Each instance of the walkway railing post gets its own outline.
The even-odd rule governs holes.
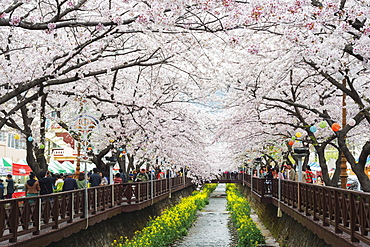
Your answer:
[[[282,214],[280,206],[281,200],[281,177],[279,174],[278,179],[278,206],[277,213],[277,217],[282,217]]]
[[[35,211],[37,212],[35,216],[34,217],[34,221],[36,225],[37,230],[32,234],[35,235],[39,235],[41,230],[41,215],[42,209],[41,211],[42,206],[42,202],[41,198],[39,198],[37,199],[37,203],[36,205],[37,209]]]
[[[72,191],[71,195],[71,199],[70,197],[71,203],[71,205],[69,209],[70,211],[70,219],[66,222],[71,223],[73,220],[74,216],[75,200],[75,195]]]
[[[112,194],[111,199],[112,199],[111,202],[111,207],[114,207],[115,203],[115,199],[114,188],[114,184],[111,184],[111,193],[112,191],[111,196]]]
[[[153,170],[151,170],[151,184],[150,182],[151,190],[151,197],[152,203],[153,205],[154,195],[154,185],[153,174]]]
[[[172,179],[170,175],[169,180],[169,198],[171,198],[171,193],[172,185],[171,181],[172,183]]]

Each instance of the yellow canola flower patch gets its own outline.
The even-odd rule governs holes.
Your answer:
[[[230,210],[232,220],[237,230],[238,236],[238,247],[247,247],[258,246],[265,243],[265,239],[260,230],[255,224],[250,216],[251,209],[248,201],[240,193],[234,184],[227,184],[226,188],[227,196],[227,205],[229,212]]]
[[[134,247],[151,246],[159,247],[162,246],[167,246],[178,238],[187,234],[187,230],[195,219],[197,210],[203,208],[208,202],[208,198],[210,194],[217,186],[217,184],[206,184],[201,191],[194,191],[191,196],[182,199],[180,203],[164,211],[162,215],[150,221],[146,227],[140,231],[135,233],[135,235],[131,240],[121,237],[120,240],[115,240],[112,244],[112,246]]]

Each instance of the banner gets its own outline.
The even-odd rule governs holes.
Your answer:
[[[13,170],[12,174],[15,175],[21,176],[25,176],[29,175],[32,170],[28,165],[25,165],[13,163],[12,166],[13,164]]]
[[[5,175],[12,174],[12,161],[10,159],[6,158],[1,158],[0,161],[0,175]]]

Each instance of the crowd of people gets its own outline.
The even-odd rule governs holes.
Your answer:
[[[34,172],[29,173],[29,177],[24,186],[26,197],[51,194],[52,193],[69,191],[77,189],[83,189],[87,187],[92,187],[105,185],[109,185],[109,178],[105,176],[96,168],[95,168],[86,174],[82,172],[79,173],[77,177],[73,173],[59,174],[54,174],[48,171],[40,171],[37,177]],[[162,179],[177,176],[182,176],[182,171],[172,174],[170,170],[164,172],[158,167],[151,171],[142,168],[137,171],[135,170],[127,174],[121,169],[113,176],[113,183],[117,184],[121,183],[150,181],[152,179]],[[6,179],[7,185],[5,186],[2,179],[0,179],[0,199],[10,199],[15,190],[12,175],[8,174]]]
[[[277,167],[273,168],[270,166],[264,166],[260,168],[259,173],[259,177],[261,178],[265,178],[269,179],[274,178],[279,178],[285,180],[298,181],[298,172],[294,169],[293,169],[291,164],[287,164],[280,169]],[[303,169],[302,174],[302,181],[306,182],[307,183],[313,183],[321,185],[324,185],[324,183],[320,175],[319,175],[315,177],[314,173],[311,170],[310,166],[308,165]],[[254,177],[258,177],[258,173],[256,169],[255,171],[254,169],[253,174]]]

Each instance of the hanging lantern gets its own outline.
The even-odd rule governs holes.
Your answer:
[[[42,144],[38,147],[41,149],[44,149],[45,147],[46,146]]]
[[[109,142],[113,143],[115,141],[112,139],[110,139]]]
[[[300,138],[302,135],[302,133],[300,132],[298,132],[294,135],[298,138]]]
[[[318,130],[317,129],[316,126],[311,126],[310,129],[311,132],[314,133]]]
[[[288,145],[293,146],[294,144],[294,140],[293,142],[292,140],[288,142]]]
[[[356,120],[355,119],[351,119],[348,121],[348,125],[350,125],[352,127],[356,125]]]
[[[340,126],[338,123],[334,123],[334,125],[333,123],[331,127],[332,129],[332,130],[336,132],[337,131],[339,131],[341,127]]]
[[[296,140],[296,136],[292,136],[291,138],[293,141]]]
[[[119,151],[122,152],[123,150],[123,148],[119,148]]]
[[[90,151],[92,150],[92,147],[90,147],[86,148]]]
[[[14,137],[15,140],[19,140],[20,139],[20,135],[19,134],[15,134]]]
[[[33,141],[33,138],[30,136],[26,139],[31,142]]]
[[[321,128],[325,128],[327,125],[326,121],[322,121],[317,125]]]

